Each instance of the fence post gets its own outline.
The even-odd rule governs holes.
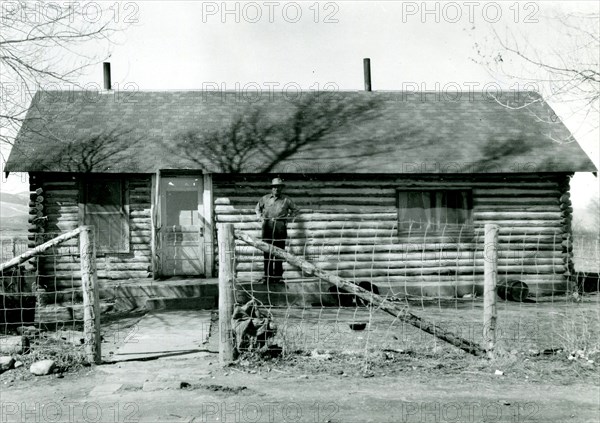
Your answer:
[[[17,241],[15,237],[11,237],[11,250],[12,256],[11,258],[17,257]]]
[[[234,229],[233,224],[218,224],[218,249],[219,271],[219,357],[221,364],[226,364],[234,360],[233,336],[231,318],[233,313],[234,297],[234,271],[233,264],[235,244],[234,237]]]
[[[93,227],[89,226],[83,226],[80,235],[80,258],[84,315],[84,335],[86,356],[91,363],[96,364],[101,364],[100,319],[99,292],[97,281],[96,258],[94,235]]]
[[[483,333],[484,347],[489,358],[494,358],[494,350],[496,342],[496,321],[497,317],[496,308],[497,263],[498,259],[498,236],[499,226],[492,224],[485,224],[484,231],[485,231],[484,248],[484,283],[483,306],[484,310],[483,323]]]

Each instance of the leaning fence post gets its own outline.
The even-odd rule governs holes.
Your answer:
[[[93,227],[88,226],[83,226],[80,235],[80,254],[84,317],[84,330],[85,350],[87,358],[91,363],[97,364],[101,364],[100,321],[99,292],[97,281],[96,258],[94,235]]]
[[[497,261],[498,261],[498,233],[499,229],[498,225],[490,224],[486,224],[484,228],[485,233],[484,246],[484,292],[483,299],[484,315],[483,330],[484,348],[487,352],[488,358],[493,358],[496,341],[496,321],[497,317],[496,310]]]
[[[218,248],[219,270],[219,343],[219,357],[221,364],[226,364],[234,360],[233,338],[231,320],[233,312],[234,298],[234,273],[233,264],[235,243],[234,238],[234,229],[233,224],[218,224]]]

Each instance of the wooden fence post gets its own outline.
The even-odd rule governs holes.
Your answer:
[[[12,237],[11,240],[11,250],[12,256],[11,258],[17,257],[17,239],[14,237]]]
[[[218,224],[218,248],[219,270],[219,356],[220,364],[227,364],[234,360],[233,334],[231,320],[233,314],[234,298],[234,271],[233,264],[235,244],[234,237],[234,229],[233,224]]]
[[[88,360],[94,364],[101,364],[100,314],[99,297],[99,291],[97,282],[96,255],[93,227],[87,226],[83,226],[79,236],[81,273],[83,297],[84,319],[84,331],[85,349]]]
[[[483,337],[484,343],[483,347],[486,351],[489,358],[494,358],[494,350],[496,342],[496,322],[497,318],[496,305],[497,266],[498,256],[498,233],[499,229],[498,225],[490,224],[485,224],[484,231],[485,231],[484,246],[484,283],[483,306],[484,311],[483,322]]]

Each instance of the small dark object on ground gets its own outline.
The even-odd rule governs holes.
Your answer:
[[[365,329],[367,324],[363,322],[359,322],[361,323],[350,323],[349,325],[351,329],[357,331],[361,331]]]
[[[276,358],[282,355],[283,353],[283,348],[278,345],[274,344],[273,345],[269,345],[261,351],[261,354],[266,357],[272,358]]]
[[[352,293],[340,289],[336,286],[329,287],[329,292],[331,293],[335,300],[337,306],[344,307],[352,307],[354,306],[365,307],[369,305],[369,302],[359,297]],[[362,281],[357,284],[360,287],[377,295],[379,295],[379,291],[378,287],[370,282],[366,281]]]
[[[247,389],[247,387],[245,386],[232,387],[220,385],[210,384],[212,385],[205,385],[204,387],[208,390],[215,392],[219,392],[218,391],[226,393],[237,394]]]
[[[540,353],[543,355],[552,355],[561,353],[564,350],[561,348],[549,348],[544,350]]]
[[[497,294],[503,299],[512,301],[523,302],[526,300],[529,293],[529,289],[526,283],[518,280],[505,279],[505,280],[499,282],[497,286]]]

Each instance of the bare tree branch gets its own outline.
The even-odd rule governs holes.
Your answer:
[[[86,8],[91,2],[53,2],[49,4],[19,0],[2,4],[0,40],[0,85],[2,101],[0,105],[0,144],[12,144],[36,91],[51,89],[68,89],[81,88],[78,79],[88,68],[106,59],[112,36],[124,26],[120,23],[113,21],[113,15],[109,9],[110,5],[99,11],[100,4],[96,2],[93,8]],[[102,13],[101,19],[86,15],[91,9]],[[89,51],[105,50],[107,52],[98,56],[90,55]],[[90,48],[92,44],[99,44],[101,48]]]

